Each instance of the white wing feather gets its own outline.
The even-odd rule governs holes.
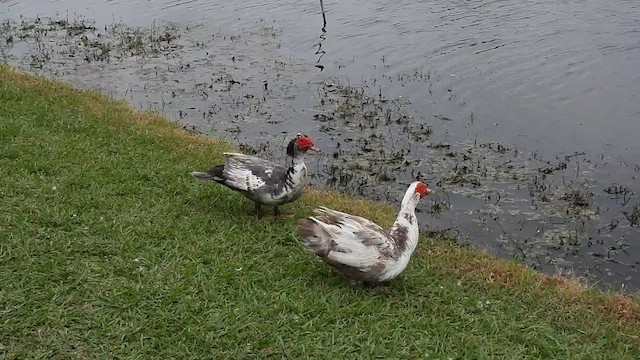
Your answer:
[[[224,169],[224,175],[230,185],[244,191],[255,191],[267,185],[266,182],[262,179],[254,174],[251,170],[247,168],[245,164],[246,162],[261,163],[266,167],[276,165],[268,161],[255,157],[243,154],[235,153],[224,153],[227,157]]]
[[[330,225],[340,230],[340,233],[335,235],[333,239],[338,245],[339,248],[351,249],[356,245],[346,245],[349,244],[357,244],[357,251],[363,251],[376,250],[375,253],[381,253],[387,256],[391,256],[395,245],[381,226],[365,218],[337,211],[322,206],[314,210],[315,214],[328,216],[337,220],[335,225]]]
[[[364,245],[362,241],[356,236],[352,229],[344,226],[339,226],[325,223],[315,218],[311,218],[328,233],[335,244],[335,248],[326,256],[331,260],[350,266],[358,268],[370,266],[378,261],[379,255],[375,247]]]
[[[383,235],[385,232],[383,228],[377,224],[365,218],[358,216],[345,213],[324,207],[325,206],[321,206],[313,210],[316,214],[325,214],[340,219],[339,222],[353,228],[358,231],[362,231],[375,232]]]

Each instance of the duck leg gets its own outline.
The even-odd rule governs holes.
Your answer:
[[[279,211],[278,207],[274,207],[273,210],[273,214],[267,214],[263,216],[259,217],[262,219],[266,219],[264,220],[271,219],[278,217],[280,215],[280,211]]]
[[[261,203],[257,202],[253,202],[255,203],[255,210],[257,218],[260,219],[261,217]]]

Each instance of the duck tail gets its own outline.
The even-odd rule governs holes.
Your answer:
[[[328,208],[323,206],[319,206],[319,207],[314,209],[313,211],[317,216],[318,219],[324,223],[334,225],[339,223],[341,216],[346,214]]]
[[[219,165],[212,167],[209,171],[203,172],[195,171],[190,174],[199,180],[206,181],[210,181],[223,182],[225,181],[223,173],[224,169],[224,165]]]
[[[329,232],[324,227],[322,222],[313,217],[309,217],[309,218],[298,220],[297,234],[302,238],[302,244],[307,250],[316,254],[321,257],[326,257],[332,249],[333,240],[331,240]]]

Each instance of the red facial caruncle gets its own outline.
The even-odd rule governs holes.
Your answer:
[[[419,194],[420,194],[420,198],[422,198],[432,192],[432,190],[428,188],[428,184],[427,184],[420,182],[416,185],[416,187],[415,192]]]
[[[302,136],[295,140],[296,145],[302,150],[306,151],[311,150],[315,151],[319,151],[319,150],[315,145],[313,141],[310,137],[306,136]]]

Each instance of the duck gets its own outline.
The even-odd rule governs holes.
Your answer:
[[[418,243],[419,237],[419,228],[415,209],[421,199],[432,192],[426,183],[416,181],[411,183],[402,199],[400,211],[393,225],[387,230],[365,218],[330,209],[322,206],[314,209],[314,216],[299,220],[297,228],[297,232],[305,249],[313,253],[347,279],[368,284],[374,284],[394,279],[404,271]]]
[[[273,206],[273,216],[280,216],[279,206],[295,201],[301,196],[307,181],[307,170],[304,160],[305,154],[309,151],[319,151],[311,137],[298,132],[287,145],[286,152],[291,159],[289,166],[285,166],[257,157],[239,153],[224,152],[226,158],[224,164],[217,165],[205,172],[195,171],[190,174],[201,181],[214,181],[242,194],[255,203],[255,211],[258,218],[262,218],[261,209],[262,205]]]

